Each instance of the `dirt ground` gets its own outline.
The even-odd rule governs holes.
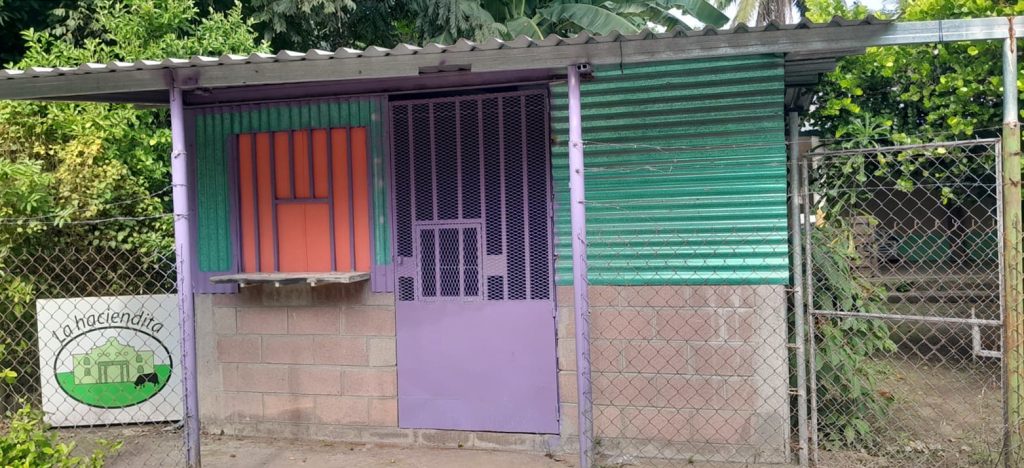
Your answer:
[[[878,388],[892,393],[894,400],[887,419],[881,427],[882,434],[878,446],[861,453],[820,451],[820,465],[830,467],[949,467],[994,466],[1000,463],[999,456],[1002,426],[1002,399],[998,367],[961,361],[957,366],[940,365],[917,359],[887,359],[880,362],[890,369]]]
[[[992,466],[998,464],[1002,425],[1001,397],[998,366],[960,360],[955,367],[935,365],[924,360],[888,359],[880,361],[888,370],[879,388],[894,395],[888,418],[879,428],[881,437],[877,446],[858,452],[820,450],[819,467],[947,467]],[[443,468],[507,467],[514,468],[565,468],[577,466],[575,453],[551,457],[537,454],[460,449],[447,449],[252,438],[208,435],[203,437],[202,456],[204,465],[214,467],[298,467]],[[77,453],[88,453],[102,439],[123,441],[124,447],[106,463],[110,467],[182,466],[184,462],[181,431],[169,423],[98,428],[62,429],[63,436],[78,443]],[[718,464],[636,461],[627,466],[751,466]],[[607,468],[624,466],[612,463]]]
[[[577,453],[550,455],[469,449],[443,449],[403,446],[362,444],[326,441],[306,441],[282,439],[204,435],[202,441],[202,461],[204,466],[221,468],[282,467],[437,468],[573,468],[578,466]],[[78,443],[77,454],[86,454],[94,448],[98,439],[121,440],[125,444],[117,454],[107,459],[106,467],[129,468],[153,466],[184,466],[181,433],[170,426],[149,425],[66,430],[64,435]],[[599,461],[599,468],[617,468],[638,467],[661,468],[693,467],[704,468],[747,468],[776,467],[780,465],[762,465],[631,459],[625,462]]]
[[[232,468],[271,467],[354,467],[379,468],[473,468],[481,467],[510,468],[574,468],[575,457],[463,449],[438,449],[414,447],[360,444],[353,443],[203,435],[201,457],[204,466]],[[129,468],[152,466],[184,466],[183,442],[181,432],[172,426],[158,425],[141,425],[100,428],[62,429],[64,438],[77,442],[76,454],[83,455],[92,451],[102,439],[123,441],[123,447],[107,460],[106,467]]]
[[[202,458],[205,466],[232,468],[265,467],[356,467],[379,468],[473,468],[483,467],[534,468],[565,468],[575,466],[570,460],[542,455],[462,449],[438,449],[378,446],[329,442],[304,442],[224,437],[213,437],[205,440]]]

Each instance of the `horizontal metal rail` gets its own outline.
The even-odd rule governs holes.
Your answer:
[[[827,311],[815,310],[811,312],[816,315],[850,318],[897,321],[912,321],[934,323],[943,323],[960,324],[976,326],[1002,326],[1001,320],[989,320],[973,318],[938,317],[871,313],[850,312],[838,311]]]
[[[816,153],[807,153],[807,156],[816,159],[833,156],[860,154],[869,154],[887,152],[893,152],[917,150],[957,147],[966,147],[978,145],[991,145],[1000,143],[1000,139],[996,138],[990,138],[988,139],[964,140],[955,142],[929,143],[881,147],[833,150]]]

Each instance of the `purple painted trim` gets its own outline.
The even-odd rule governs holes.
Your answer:
[[[580,467],[590,467],[593,460],[593,404],[591,388],[589,337],[589,318],[586,231],[585,191],[584,174],[584,150],[583,146],[579,71],[576,66],[568,66],[569,151],[570,208],[572,240],[576,350],[577,367],[579,449]]]
[[[430,146],[431,182],[433,189],[431,192],[431,206],[433,219],[439,219],[439,209],[437,191],[437,166],[436,143],[436,135],[435,118],[434,103],[430,102],[428,105],[429,138],[430,142]]]
[[[409,182],[410,185],[409,192],[410,215],[411,219],[409,225],[412,230],[413,222],[417,216],[417,199],[414,150],[413,104],[406,107],[406,116],[408,127],[408,145]],[[417,242],[416,238],[412,238],[412,257],[410,257],[408,262],[403,261],[397,268],[403,276],[415,276],[417,266],[414,262]]]
[[[456,202],[457,217],[461,220],[464,216],[464,208],[463,204],[464,198],[463,194],[464,192],[462,172],[462,162],[460,158],[456,165],[456,184],[458,196]],[[455,152],[460,155],[462,154],[461,121],[460,105],[465,101],[454,101],[454,108],[455,132]],[[460,252],[462,251],[460,244]]]
[[[349,250],[350,250],[348,270],[353,271],[356,269],[355,230],[354,222],[355,220],[354,208],[355,210],[354,191],[353,185],[355,178],[353,160],[354,158],[352,140],[353,134],[350,127],[345,128],[346,135],[347,155],[346,159],[348,179],[347,187],[348,195],[347,193],[348,212],[349,218],[348,222],[349,234]]]
[[[414,239],[419,240],[423,231],[434,231],[433,248],[435,258],[433,276],[434,276],[435,292],[434,296],[426,296],[422,294],[423,281],[419,280],[422,270],[417,264],[417,283],[415,297],[415,301],[445,301],[462,303],[484,299],[483,288],[478,288],[478,293],[474,295],[466,295],[464,287],[464,265],[463,228],[473,228],[477,234],[477,264],[482,263],[483,255],[480,240],[483,230],[483,223],[478,220],[466,221],[461,219],[451,220],[415,222],[413,228]],[[459,266],[458,276],[459,286],[459,296],[449,296],[442,294],[441,269],[441,244],[440,233],[441,229],[455,229],[459,240],[459,249],[457,253]],[[414,242],[414,258],[423,258],[420,254],[420,242]],[[478,265],[477,280],[479,286],[483,279]]]
[[[395,101],[392,105],[421,104],[437,103],[439,101],[477,101],[481,102],[492,98],[513,97],[540,93],[540,89],[536,87],[530,87],[521,90],[492,92],[483,92],[477,89],[478,93],[461,95],[457,94],[443,97],[429,98],[403,99],[399,101]],[[461,88],[449,90],[452,91],[474,91],[473,89]]]
[[[553,164],[551,154],[551,145],[547,143],[544,147],[547,168],[545,172],[547,179],[545,184],[547,192],[546,196],[548,201],[546,205],[548,210],[547,217],[549,236],[548,254],[550,258],[549,266],[550,294],[556,305],[556,315],[558,310],[556,295],[557,288],[556,267],[556,253],[557,239],[555,227],[556,200],[554,194],[553,179]],[[551,121],[550,88],[544,87],[544,126],[549,141],[551,141]]]
[[[520,95],[520,135],[522,171],[521,191],[522,214],[523,220],[522,224],[525,241],[523,246],[524,260],[524,270],[526,274],[524,280],[524,297],[529,299],[533,296],[531,276],[532,270],[531,259],[534,254],[530,240],[530,233],[529,180],[528,149],[526,107],[526,95]]]
[[[192,274],[193,263],[191,229],[191,214],[188,189],[188,164],[183,103],[181,89],[172,86],[169,98],[170,104],[172,144],[171,165],[171,176],[174,218],[175,249],[177,272],[176,279],[179,321],[181,332],[181,358],[183,371],[184,403],[185,412],[183,416],[185,433],[186,465],[190,467],[200,467],[200,428],[198,398],[195,317]]]
[[[269,151],[270,153],[270,162],[269,166],[271,185],[271,190],[272,200],[277,201],[276,156],[276,139],[275,132],[268,132],[270,137]],[[273,258],[274,271],[280,271],[279,258],[278,231],[277,214],[276,205],[272,204],[271,215],[272,236]]]
[[[329,198],[296,198],[292,199],[278,199],[272,201],[275,206],[279,205],[298,204],[329,204],[330,200]]]
[[[479,180],[480,192],[479,197],[481,221],[486,225],[488,219],[487,214],[488,206],[487,202],[486,181],[486,160],[484,136],[484,125],[483,100],[479,99],[475,101],[477,112],[477,122],[479,174]],[[481,232],[481,245],[481,263],[480,267],[482,280],[481,286],[482,296],[486,297],[487,293],[487,278],[490,273],[491,263],[487,261],[487,237],[485,232]]]
[[[259,209],[260,193],[258,179],[258,165],[256,133],[250,133],[251,137],[250,152],[250,167],[252,168],[253,204],[254,221],[255,265],[256,271],[260,271],[261,260],[260,237],[260,224]],[[239,197],[242,195],[239,190]],[[243,271],[240,267],[238,271]]]
[[[336,251],[337,249],[337,241],[335,223],[334,183],[333,172],[333,161],[334,157],[333,148],[332,129],[326,129],[325,133],[327,157],[327,182],[330,195],[328,199],[329,209],[329,230],[331,235],[330,246],[330,262],[332,270],[337,271],[338,268]]]
[[[504,112],[503,105],[504,100],[502,96],[497,96],[498,136],[499,156],[498,160],[499,166],[501,220],[499,221],[500,236],[502,240],[501,245],[501,252],[503,268],[501,274],[503,278],[503,298],[508,299],[510,294],[510,283],[508,271],[508,250],[507,241],[508,237],[507,216],[507,188],[506,183],[507,179],[506,168],[506,154],[504,142],[505,138]]]
[[[188,106],[213,105],[222,105],[232,103],[277,100],[288,100],[327,97],[362,95],[374,93],[396,93],[455,88],[469,89],[473,88],[509,84],[519,85],[531,82],[548,82],[555,78],[550,70],[521,70],[508,72],[439,73],[435,76],[424,75],[400,78],[356,80],[257,86],[219,89],[204,94],[190,93],[186,96]]]

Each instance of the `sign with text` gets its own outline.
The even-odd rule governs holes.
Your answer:
[[[180,331],[175,294],[54,299],[41,299],[36,302],[43,406],[47,422],[54,427],[181,420],[183,412],[179,359],[180,355]]]

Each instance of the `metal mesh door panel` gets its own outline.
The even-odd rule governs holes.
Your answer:
[[[396,264],[399,300],[418,298],[479,298],[489,300],[552,300],[552,287],[550,162],[548,151],[547,95],[544,91],[523,92],[392,102],[392,116],[395,194]],[[449,223],[476,223],[471,228]]]

